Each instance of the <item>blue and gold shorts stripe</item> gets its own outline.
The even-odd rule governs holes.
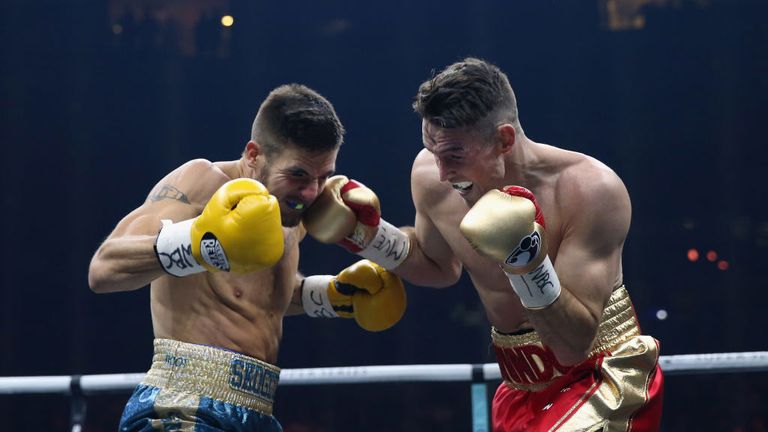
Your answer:
[[[120,431],[141,431],[164,430],[197,431],[219,430],[244,431],[280,431],[281,427],[275,418],[271,415],[280,369],[266,362],[231,351],[165,339],[155,339],[154,344],[154,354],[152,366],[126,406],[120,425]]]

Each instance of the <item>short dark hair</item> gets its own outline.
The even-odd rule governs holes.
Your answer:
[[[293,83],[280,86],[271,91],[260,107],[252,126],[251,139],[261,146],[266,156],[277,154],[287,145],[293,145],[308,152],[317,153],[336,149],[342,144],[345,131],[331,103],[317,92],[303,85]]]
[[[448,129],[470,127],[479,129],[490,128],[494,130],[497,125],[503,122],[518,124],[516,98],[507,77],[498,67],[483,60],[470,57],[450,65],[420,85],[412,107],[425,120],[437,126]]]

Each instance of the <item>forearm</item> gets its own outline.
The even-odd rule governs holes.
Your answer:
[[[544,309],[528,310],[528,316],[529,320],[539,335],[543,343],[552,350],[559,363],[566,366],[579,363],[587,358],[593,346],[600,318],[593,315],[588,308],[577,299],[566,287],[562,287],[560,297],[552,304]]]
[[[158,262],[154,249],[155,236],[127,236],[108,240],[103,243],[93,257],[90,264],[88,278],[90,288],[97,293],[103,293],[135,290],[145,286],[155,279],[165,274]]]
[[[285,313],[286,316],[304,315],[306,313],[303,307],[302,296],[302,292],[304,276],[300,274],[297,274],[296,282],[294,284],[294,288],[292,296],[288,308]]]
[[[402,227],[401,230],[408,235],[410,243],[410,251],[408,257],[399,266],[392,270],[392,272],[414,285],[442,288],[454,285],[458,280],[461,270],[461,265],[458,261],[442,266],[437,262],[429,257],[422,248],[417,238],[413,227]]]

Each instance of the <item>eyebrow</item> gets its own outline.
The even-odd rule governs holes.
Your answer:
[[[302,167],[298,166],[290,166],[292,167],[287,167],[283,170],[289,172],[301,172],[306,174],[309,175],[308,171]],[[332,176],[335,172],[335,169],[331,169],[319,177],[328,177]]]
[[[424,147],[430,152],[434,154],[435,153],[441,154],[450,153],[465,153],[466,149],[463,147],[459,145],[454,144],[446,148],[442,148],[438,151],[436,153],[433,149],[434,145],[433,148],[428,147],[426,143],[424,143]]]

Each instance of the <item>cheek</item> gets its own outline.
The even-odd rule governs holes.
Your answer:
[[[284,181],[278,178],[270,177],[265,185],[271,194],[278,198],[278,199],[282,198],[285,190],[285,186]]]
[[[490,177],[493,178],[504,177],[504,165],[503,160],[499,159],[489,159],[491,158],[480,161],[472,166],[472,172],[477,176],[481,178],[486,178]]]

